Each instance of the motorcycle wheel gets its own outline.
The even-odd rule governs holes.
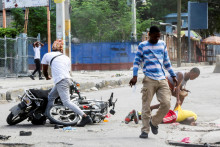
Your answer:
[[[47,117],[43,116],[39,119],[33,118],[31,122],[33,125],[44,125],[46,122],[46,118]]]
[[[22,114],[19,114],[15,116],[12,114],[12,111],[8,116],[6,120],[9,125],[13,125],[17,124],[21,122],[27,118],[28,117],[23,115],[22,117]]]
[[[66,106],[60,105],[55,105],[53,106],[49,109],[48,116],[47,116],[50,121],[55,124],[58,124],[68,126],[73,126],[77,124],[77,123],[80,119],[79,115],[65,107]]]

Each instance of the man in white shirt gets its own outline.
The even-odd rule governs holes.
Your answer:
[[[36,68],[32,74],[30,76],[31,79],[34,80],[36,79],[34,79],[34,75],[38,70],[39,76],[39,80],[43,80],[43,78],[41,76],[41,71],[40,67],[41,69],[40,58],[40,50],[43,45],[44,47],[44,44],[38,41],[33,43],[33,48],[35,55],[34,56],[34,60]]]
[[[52,52],[48,53],[44,55],[41,63],[43,64],[43,73],[46,79],[46,80],[50,80],[51,78],[48,74],[48,66],[50,65],[52,73],[53,80],[55,85],[52,89],[48,96],[48,102],[46,110],[46,114],[47,116],[50,107],[54,105],[54,101],[59,95],[62,101],[64,106],[69,108],[76,113],[82,117],[82,118],[81,122],[76,126],[83,127],[87,124],[92,123],[90,116],[88,116],[76,105],[72,102],[70,101],[69,90],[71,82],[70,70],[71,65],[70,58],[63,54],[62,55],[63,49],[63,42],[62,40],[58,40],[56,41],[55,41],[52,47]]]

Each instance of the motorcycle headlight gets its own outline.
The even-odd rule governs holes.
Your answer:
[[[26,105],[28,106],[33,102],[28,98],[30,97],[25,96],[22,98]]]

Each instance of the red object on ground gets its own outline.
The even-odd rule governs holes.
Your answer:
[[[106,116],[106,118],[110,118],[111,115],[110,114],[106,114],[105,118]]]
[[[163,119],[163,123],[172,123],[176,121],[177,117],[174,111],[170,110],[169,111]]]
[[[190,137],[186,137],[182,139],[181,142],[188,143],[190,143],[189,139],[190,141]]]

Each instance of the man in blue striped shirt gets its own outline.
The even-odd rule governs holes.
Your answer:
[[[143,63],[143,72],[145,76],[143,80],[142,97],[142,126],[140,138],[148,138],[148,134],[151,128],[152,133],[156,135],[158,132],[158,126],[162,121],[164,117],[167,113],[169,111],[170,105],[171,93],[169,89],[168,83],[165,77],[165,73],[163,68],[165,68],[173,78],[175,85],[177,82],[176,76],[173,70],[169,59],[167,50],[165,42],[161,40],[159,40],[160,36],[160,29],[156,26],[152,26],[149,33],[150,39],[147,41],[141,42],[139,46],[134,60],[133,67],[133,78],[129,81],[130,86],[135,85],[137,81],[138,71],[139,66],[142,61]],[[150,106],[152,99],[155,93],[156,93],[158,101],[160,102],[160,106],[156,114],[151,117],[151,113]]]

